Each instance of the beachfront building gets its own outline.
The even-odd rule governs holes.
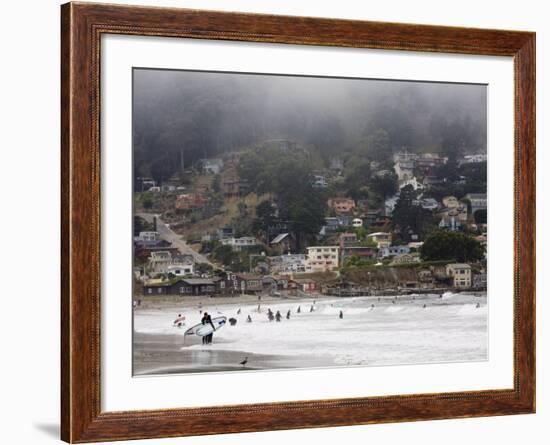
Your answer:
[[[472,277],[471,266],[467,264],[459,263],[452,263],[446,265],[446,275],[453,279],[453,286],[457,288],[470,288],[472,285]]]
[[[184,278],[186,279],[168,280],[163,281],[157,280],[152,280],[144,283],[143,288],[143,294],[147,296],[176,295],[184,295],[193,296],[210,295],[216,292],[216,284],[212,279],[194,278]]]
[[[302,292],[307,292],[305,293],[314,292],[317,290],[317,286],[315,281],[311,279],[307,279],[306,278],[302,279],[293,279],[289,280],[288,284],[291,289],[296,289]]]
[[[306,272],[324,272],[331,271],[337,268],[339,264],[339,250],[338,246],[312,246],[307,248]]]

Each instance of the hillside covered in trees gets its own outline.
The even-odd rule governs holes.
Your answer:
[[[158,184],[194,165],[202,158],[219,157],[231,152],[249,149],[265,140],[282,137],[294,140],[314,155],[316,162],[327,165],[331,157],[338,155],[346,164],[361,167],[367,161],[388,162],[393,152],[405,150],[412,152],[439,152],[454,159],[464,153],[484,152],[486,148],[486,88],[482,85],[471,85],[287,76],[135,69],[134,73],[133,110],[134,177],[152,177]]]

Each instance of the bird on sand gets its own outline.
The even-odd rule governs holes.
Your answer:
[[[242,365],[243,367],[247,364],[248,360],[248,357],[244,357],[246,358],[238,364]]]

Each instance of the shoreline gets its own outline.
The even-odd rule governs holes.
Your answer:
[[[195,307],[200,308],[232,305],[239,304],[246,305],[261,304],[259,305],[282,303],[300,303],[316,301],[318,302],[329,301],[337,299],[344,301],[359,298],[371,299],[375,301],[396,300],[400,301],[433,299],[438,300],[447,292],[455,294],[467,294],[476,297],[487,297],[487,291],[483,290],[446,290],[442,293],[441,290],[434,290],[430,292],[423,290],[423,292],[394,293],[390,292],[380,295],[347,295],[343,296],[314,293],[298,296],[266,296],[246,295],[216,297],[204,296],[191,296],[165,295],[160,297],[138,296],[134,296],[134,301],[141,301],[134,309],[136,311],[147,309],[163,309],[181,307]]]

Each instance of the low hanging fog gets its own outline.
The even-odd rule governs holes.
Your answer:
[[[166,179],[179,169],[183,151],[186,168],[202,158],[220,156],[227,152],[249,148],[269,138],[288,138],[318,153],[320,158],[327,160],[334,156],[343,158],[364,149],[364,140],[382,129],[388,135],[390,151],[406,149],[412,152],[438,152],[453,156],[486,151],[486,86],[482,85],[330,78],[140,69],[135,69],[133,75],[133,118],[135,176],[152,176],[159,180]]]

